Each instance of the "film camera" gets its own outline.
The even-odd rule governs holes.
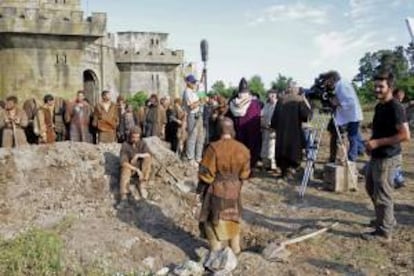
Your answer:
[[[334,89],[329,88],[327,84],[327,83],[329,76],[327,73],[322,73],[316,78],[312,87],[305,92],[306,97],[311,101],[319,101],[321,105],[321,111],[328,112],[332,112],[336,109],[335,108],[332,104],[331,100],[335,95]]]

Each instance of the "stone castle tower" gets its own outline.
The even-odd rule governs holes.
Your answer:
[[[180,50],[175,51],[167,48],[167,40],[168,34],[160,33],[134,32],[107,33],[106,28],[107,17],[105,13],[94,13],[85,19],[79,0],[0,0],[0,99],[11,94],[16,94],[23,99],[34,97],[40,99],[48,92],[71,100],[79,89],[84,89],[89,100],[94,103],[99,100],[101,90],[111,90],[113,95],[134,93],[138,91],[145,91],[150,94],[178,96],[182,88],[182,68],[184,53]]]

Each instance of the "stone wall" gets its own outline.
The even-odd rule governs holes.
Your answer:
[[[163,50],[167,48],[167,44],[168,34],[164,33],[146,32],[117,32],[118,41],[117,46],[120,50],[133,50],[137,51],[148,50]]]
[[[114,100],[121,92],[126,95],[140,91],[145,91],[150,94],[178,96],[183,87],[180,69],[184,59],[183,50],[166,49],[168,34],[148,32],[122,32],[115,35],[106,33],[106,24],[107,18],[105,13],[93,13],[89,18],[84,18],[84,14],[80,7],[80,0],[0,0],[0,75],[0,99],[12,94],[18,95],[21,101],[33,97],[40,100],[47,92],[72,100],[78,90],[85,89],[88,99],[93,103],[99,101],[101,91],[110,90]],[[90,80],[84,84],[84,72]]]
[[[122,32],[117,35],[118,40],[115,60],[120,70],[120,92],[125,95],[132,94],[142,90],[150,94],[156,94],[160,96],[164,96],[169,95],[174,97],[180,93],[177,91],[182,89],[181,85],[177,85],[177,71],[184,59],[184,52],[181,50],[173,50],[166,48],[168,35],[163,33]]]

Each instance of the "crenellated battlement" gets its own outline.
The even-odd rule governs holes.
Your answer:
[[[129,50],[122,49],[118,49],[115,56],[116,60],[116,63],[134,63],[157,64],[174,65],[178,65],[183,63],[184,55],[184,50],[176,50],[164,49],[160,50],[154,49],[153,50],[147,49],[143,49],[136,51],[131,49]]]
[[[12,7],[33,8],[52,9],[65,10],[81,10],[81,7],[80,0],[1,0],[0,3],[0,7]]]
[[[24,33],[60,35],[92,36],[101,37],[105,35],[107,16],[106,18],[106,13],[93,13],[89,18],[84,18],[84,13],[80,10],[66,10],[35,8],[10,7],[0,6],[0,33]]]

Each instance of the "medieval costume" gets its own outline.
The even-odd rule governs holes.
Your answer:
[[[137,187],[140,192],[142,197],[147,197],[144,195],[146,186],[150,177],[151,171],[151,167],[152,159],[148,148],[144,141],[140,139],[137,141],[131,141],[131,135],[140,135],[140,131],[138,127],[134,127],[131,131],[128,141],[123,143],[121,148],[120,155],[121,170],[120,175],[120,189],[121,201],[126,200],[129,193],[129,186],[132,174],[138,173],[139,181]]]
[[[238,95],[229,102],[229,117],[233,118],[236,132],[236,139],[241,142],[250,150],[251,160],[251,167],[254,167],[259,159],[261,143],[260,120],[261,122],[261,107],[260,102],[252,97],[248,89],[248,85],[246,80],[243,77],[239,85]]]
[[[32,98],[27,100],[23,103],[23,109],[26,113],[28,120],[28,125],[25,129],[25,134],[27,138],[27,142],[30,144],[35,144],[38,142],[38,138],[34,131],[34,120],[37,113],[37,111],[40,105],[36,100],[36,99]]]
[[[123,137],[124,141],[126,141],[130,134],[131,130],[135,127],[136,127],[135,117],[132,108],[132,106],[128,105],[125,110],[125,111],[120,119],[119,127],[118,131],[120,136]]]
[[[65,113],[65,119],[66,123],[70,124],[70,128],[69,133],[70,137],[70,141],[79,142],[85,142],[92,143],[92,137],[90,131],[90,123],[92,114],[91,109],[89,105],[86,101],[76,101],[73,103],[69,103]]]
[[[117,99],[117,106],[119,122],[117,128],[117,138],[119,143],[122,143],[127,140],[127,136],[125,136],[125,128],[124,115],[126,112],[127,105],[125,102],[124,98],[121,96],[120,95]]]
[[[56,141],[56,137],[54,121],[54,112],[55,108],[54,105],[50,106],[50,105],[45,104],[39,108],[37,112],[36,116],[34,120],[34,131],[36,135],[37,135],[39,139],[39,143],[53,143]]]
[[[240,231],[241,209],[242,209],[240,196],[243,180],[246,180],[250,174],[250,154],[248,149],[242,144],[234,139],[230,133],[234,133],[232,120],[226,118],[220,121],[222,132],[221,139],[210,144],[207,148],[200,164],[199,173],[200,182],[197,191],[200,195],[202,201],[202,205],[199,219],[202,236],[206,236],[209,242],[211,251],[216,251],[221,249],[222,241],[229,241],[231,247],[235,254],[240,253]]]
[[[302,129],[302,122],[306,122],[311,114],[310,107],[305,98],[292,91],[280,98],[277,103],[272,118],[271,127],[276,130],[276,142],[275,153],[277,166],[281,169],[283,178],[286,177],[290,168],[295,168],[299,166],[302,159],[302,151],[305,145],[305,138]]]
[[[115,103],[108,101],[106,102],[102,102],[96,105],[94,112],[92,125],[97,128],[98,134],[98,143],[109,143],[116,142],[116,132],[119,121],[118,113],[118,109]]]
[[[67,125],[65,123],[64,117],[66,105],[66,103],[64,99],[60,97],[55,97],[54,102],[54,128],[56,135],[56,141],[64,141],[69,138],[68,137]]]
[[[173,107],[172,105],[167,111],[167,115],[166,136],[166,141],[170,143],[172,152],[180,153],[179,147],[180,143],[180,139],[183,135],[185,131],[185,127],[183,126],[185,123],[185,113],[181,106],[181,103],[179,99],[175,99]]]
[[[261,115],[262,140],[261,155],[260,155],[263,164],[263,168],[268,169],[276,169],[275,158],[275,151],[276,135],[275,130],[271,128],[271,121],[273,114],[277,101],[277,90],[270,90],[268,93],[268,100],[263,107]]]
[[[148,100],[145,104],[145,105],[139,107],[136,111],[134,115],[136,124],[141,130],[141,133],[143,133],[144,129],[145,118],[149,103],[149,101]]]
[[[156,136],[163,139],[164,137],[165,126],[167,122],[166,113],[165,109],[160,105],[155,94],[150,97],[150,103],[146,112],[144,126],[144,137]]]
[[[3,129],[2,134],[2,147],[8,148],[17,147],[28,144],[25,133],[24,128],[28,126],[28,120],[26,112],[16,107],[12,109],[7,109],[3,112],[0,112],[0,129]]]
[[[223,97],[219,95],[217,95],[215,100],[217,105],[215,107],[213,111],[212,116],[209,121],[209,140],[210,142],[217,141],[220,137],[218,129],[219,129],[219,124],[220,120],[224,118],[228,111],[228,107],[227,100]]]

